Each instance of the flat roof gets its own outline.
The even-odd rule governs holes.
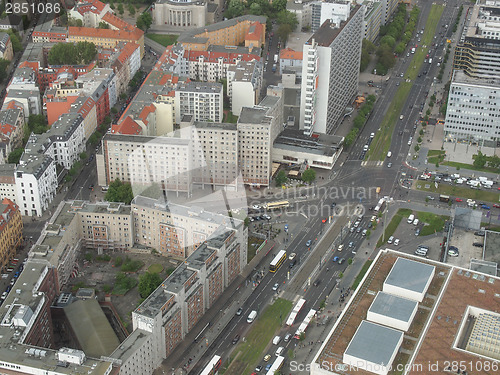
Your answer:
[[[498,232],[486,230],[485,232],[484,249],[483,247],[484,260],[497,263],[498,265],[500,262],[500,233]]]
[[[386,279],[384,284],[391,285],[401,288],[416,292],[423,293],[431,277],[435,270],[434,266],[405,258],[398,258]]]
[[[372,363],[384,365],[390,365],[390,361],[394,354],[399,349],[398,345],[404,333],[398,330],[367,321],[363,321],[350,342],[345,353],[346,354]]]
[[[377,295],[375,299],[370,307],[368,311],[406,322],[410,321],[413,312],[418,305],[418,302],[413,300],[408,299],[381,291]]]

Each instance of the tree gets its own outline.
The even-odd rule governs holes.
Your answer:
[[[224,17],[225,17],[229,19],[241,16],[244,12],[245,11],[245,7],[242,1],[238,0],[229,0],[228,6],[226,12],[225,10]]]
[[[499,168],[500,166],[500,157],[495,154],[495,155],[492,156],[488,158],[488,165],[493,168]]]
[[[50,65],[86,65],[95,59],[97,52],[96,46],[92,42],[82,41],[84,42],[72,43],[57,43],[49,50],[48,61]]]
[[[161,284],[162,280],[158,273],[153,273],[147,272],[140,276],[139,279],[138,290],[142,298],[146,298]]]
[[[124,183],[117,179],[111,183],[105,196],[105,200],[112,202],[122,202],[129,205],[133,198],[132,187],[130,183]]]
[[[316,178],[316,171],[311,168],[308,169],[302,173],[302,180],[307,183],[309,183],[313,182]]]
[[[287,24],[283,24],[278,27],[277,33],[281,40],[285,42],[287,41],[289,34],[291,34],[293,30],[292,31],[291,25]]]
[[[290,25],[292,31],[295,30],[295,29],[298,24],[298,22],[296,14],[291,12],[287,10],[283,10],[277,13],[277,21],[279,25],[283,25],[286,24]]]
[[[10,29],[6,31],[9,34],[14,52],[22,51],[23,49],[23,47],[18,34],[16,30],[12,29]]]
[[[24,151],[24,148],[17,148],[10,153],[8,157],[8,163],[13,164],[18,164],[21,157]]]
[[[137,19],[136,26],[140,29],[144,31],[147,31],[151,25],[152,23],[152,17],[150,13],[148,12],[143,12]]]
[[[48,129],[48,125],[44,115],[39,114],[41,115],[29,115],[28,122],[28,128],[30,132],[34,132],[36,134],[41,134],[45,133]]]
[[[124,9],[123,4],[119,3],[121,4],[119,4],[117,9],[119,14],[122,15],[124,14]]]
[[[249,216],[248,218],[247,216],[244,220],[244,226],[247,227],[249,226],[250,222]]]
[[[487,156],[480,151],[479,150],[477,155],[476,155],[473,163],[474,167],[479,168],[483,168],[485,165],[487,161]]]
[[[287,175],[286,177],[286,173],[284,170],[280,170],[275,180],[276,182],[276,186],[281,186],[287,182],[288,180]]]
[[[103,21],[99,22],[98,28],[101,29],[108,29],[110,28],[109,24]]]
[[[135,15],[136,11],[135,7],[131,4],[129,4],[128,9],[130,15],[133,16]]]
[[[79,158],[83,160],[87,158],[87,153],[85,152],[81,152],[79,156],[81,157]]]
[[[0,58],[0,83],[4,81],[7,77],[7,71],[9,64],[10,66],[10,61]]]
[[[262,15],[262,10],[260,4],[259,4],[255,2],[251,4],[249,8],[251,14],[254,15]]]

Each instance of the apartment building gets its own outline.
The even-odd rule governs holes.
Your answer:
[[[175,91],[175,115],[176,123],[180,123],[181,115],[188,114],[193,115],[195,121],[212,121],[217,123],[221,123],[223,118],[223,85],[219,83],[186,82],[178,85]]]
[[[260,48],[253,48],[251,53],[249,48],[245,47],[231,46],[220,46],[212,45],[205,51],[187,50],[183,51],[183,59],[185,59],[188,67],[188,72],[189,78],[197,81],[210,82],[217,82],[221,79],[226,78],[227,74],[227,69],[241,61],[247,62],[254,61],[260,61]]]
[[[463,71],[459,70],[455,70],[453,74],[448,99],[444,128],[444,135],[445,141],[452,142],[465,142],[496,147],[496,142],[500,141],[500,110],[498,106],[500,99],[500,79],[470,77]]]
[[[213,24],[204,26],[193,30],[187,31],[181,34],[178,39],[178,43],[182,44],[186,50],[191,50],[206,51],[210,45],[217,45],[222,46],[226,45],[233,46],[237,46],[243,44],[248,47],[244,37],[248,36],[253,47],[260,48],[261,45],[265,43],[265,32],[266,18],[261,16],[245,15]],[[252,33],[248,33],[251,27],[256,22],[261,24],[263,28],[259,28],[259,42],[256,46],[255,40],[256,36]]]
[[[25,121],[23,107],[14,101],[10,101],[4,111],[0,111],[0,151],[3,155],[3,159],[7,160],[9,154],[15,149],[21,146],[24,133],[24,129]]]
[[[153,24],[156,25],[167,25],[173,27],[203,27],[207,24],[206,20],[208,1],[190,0],[185,1],[173,0],[156,0],[153,4],[152,8]]]
[[[231,110],[234,115],[239,116],[243,107],[252,107],[258,103],[259,98],[262,87],[263,75],[263,64],[257,60],[253,62],[240,62],[228,68],[227,75],[227,89],[231,104]]]
[[[380,27],[383,23],[382,12],[382,6],[380,1],[367,0],[362,3],[365,7],[364,32],[364,39],[374,42],[379,35],[380,31]]]
[[[469,10],[460,39],[456,47],[453,62],[453,69],[462,70],[469,76],[475,78],[483,78],[496,80],[500,75],[500,47],[498,41],[500,37],[499,26],[500,28],[500,17],[497,16],[500,11],[500,1],[493,1],[480,0]]]
[[[399,0],[381,0],[382,12],[382,24],[385,25],[389,21],[391,16],[394,12],[399,4]]]
[[[284,70],[291,70],[297,73],[300,78],[302,71],[303,55],[303,51],[296,51],[290,48],[285,48],[280,50],[280,54],[279,56],[280,60],[279,67],[280,71],[280,75],[282,75]]]
[[[304,133],[309,135],[313,133],[331,133],[335,131],[347,107],[356,94],[359,76],[359,69],[363,31],[364,10],[362,6],[352,6],[349,18],[339,25],[334,24],[329,20],[325,21],[304,46],[303,51],[300,120],[299,124]]]
[[[351,10],[350,1],[334,0],[327,0],[325,1],[316,1],[311,4],[312,9],[311,16],[311,31],[316,32],[325,21],[328,20],[333,24],[339,26],[341,22],[345,22],[349,16]]]
[[[68,11],[68,15],[75,20],[82,20],[83,26],[88,27],[97,28],[104,15],[112,11],[109,5],[97,0],[82,0],[77,2],[73,8]]]
[[[272,144],[278,135],[283,129],[283,105],[282,98],[277,96],[266,96],[257,106],[251,107],[244,107],[241,112],[237,125],[238,133],[239,155],[238,162],[244,183],[253,186],[269,186],[272,169]]]
[[[0,199],[6,198],[15,203],[17,202],[15,175],[16,164],[0,164]]]
[[[40,18],[36,25],[32,34],[32,42],[36,44],[37,43],[45,43],[50,42],[56,43],[61,42],[63,43],[67,41],[68,33],[66,28],[58,25],[55,19],[53,12],[44,12],[39,16]]]
[[[296,31],[301,31],[305,29],[310,29],[312,20],[312,4],[314,0],[295,0],[291,1],[288,1],[286,5],[286,9],[296,15],[298,23]]]
[[[11,42],[9,34],[2,32],[0,32],[0,58],[10,61],[12,60],[14,55],[13,51],[12,42]]]
[[[3,198],[0,205],[0,269],[3,269],[16,254],[18,247],[22,246],[23,236],[22,232],[23,228],[23,224],[19,208],[14,202],[7,198]]]

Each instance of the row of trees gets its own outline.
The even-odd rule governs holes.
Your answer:
[[[359,132],[363,127],[367,120],[373,108],[376,98],[374,95],[369,95],[363,105],[360,109],[358,113],[353,122],[353,127],[350,131],[345,138],[344,143],[346,147],[349,147],[355,140]]]
[[[82,65],[87,64],[94,60],[97,53],[96,46],[90,42],[82,41],[84,42],[70,43],[58,43],[51,48],[47,58],[50,65]]]
[[[316,178],[316,172],[311,167],[303,172],[301,177],[304,182],[309,184],[313,182]],[[280,187],[281,186],[288,182],[288,178],[286,173],[285,170],[280,170],[277,175],[275,179],[276,186]]]
[[[478,151],[478,154],[474,156],[474,161],[473,163],[474,167],[478,168],[482,168],[486,166],[493,168],[498,169],[500,168],[500,157],[496,155],[490,156],[488,156],[484,154],[480,151]]]

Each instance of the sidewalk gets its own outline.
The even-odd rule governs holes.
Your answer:
[[[250,276],[269,250],[275,245],[275,241],[269,241],[254,258],[247,265],[242,272],[228,287],[219,298],[214,306],[207,311],[193,329],[186,335],[184,339],[164,361],[160,367],[155,370],[154,374],[161,375],[168,373],[177,375],[186,374],[194,367],[209,347],[217,338],[219,334],[229,323],[235,315],[238,308],[243,305],[253,292],[255,288],[249,283],[245,285],[247,278]],[[198,339],[198,343],[194,343],[195,339],[204,327],[210,323],[210,327],[202,337]],[[192,361],[188,368],[184,367],[191,357]]]

